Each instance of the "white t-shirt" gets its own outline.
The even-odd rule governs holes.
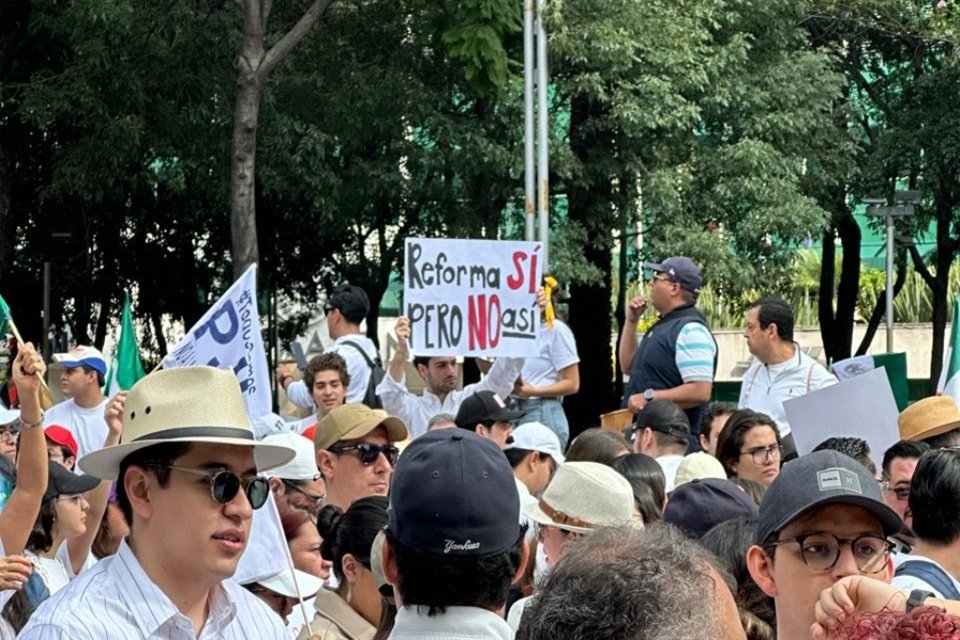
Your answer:
[[[555,383],[560,380],[560,371],[580,361],[574,337],[568,326],[559,320],[554,320],[554,328],[549,328],[545,324],[541,326],[539,340],[540,354],[536,357],[526,359],[521,372],[521,379],[535,387],[539,387]]]
[[[674,490],[675,486],[675,481],[678,468],[683,459],[683,455],[667,455],[654,458],[660,464],[665,476],[665,490],[668,494]]]
[[[739,409],[748,409],[766,414],[774,420],[782,437],[792,433],[783,405],[784,401],[838,383],[837,379],[822,365],[795,345],[796,352],[794,356],[786,361],[775,365],[767,365],[755,359],[744,375],[738,405]]]
[[[109,431],[104,418],[104,412],[109,398],[104,398],[102,402],[92,408],[86,409],[77,405],[74,399],[70,398],[52,407],[44,415],[44,427],[56,424],[68,429],[72,434],[77,442],[78,448],[78,458],[82,457],[88,453],[102,449]],[[83,472],[77,468],[78,474]]]
[[[64,540],[53,559],[42,557],[30,551],[26,551],[25,555],[31,559],[37,572],[43,579],[51,595],[68,585],[78,574],[73,572],[67,544]],[[80,570],[81,573],[96,564],[97,558],[89,552]]]

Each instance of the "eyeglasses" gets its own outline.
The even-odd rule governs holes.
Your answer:
[[[842,538],[828,533],[814,532],[769,543],[763,546],[778,546],[784,544],[797,543],[800,547],[801,558],[805,564],[818,571],[828,571],[835,566],[839,558],[842,546],[850,546],[859,570],[864,573],[877,573],[885,568],[887,559],[895,545],[881,536],[869,534],[852,538]]]
[[[11,426],[12,427],[0,428],[0,438],[6,438],[12,440],[16,440],[19,434],[19,429],[15,428]]]
[[[243,478],[232,472],[222,469],[196,469],[172,465],[156,465],[198,476],[205,476],[209,483],[211,495],[214,501],[220,504],[228,504],[236,497],[242,487],[253,509],[258,509],[265,503],[269,494],[269,482],[265,477],[257,476]]]
[[[673,283],[672,279],[668,275],[661,273],[656,273],[651,277],[650,282],[653,283],[659,281],[663,281]]]
[[[782,447],[779,445],[771,445],[766,447],[758,447],[750,449],[746,451],[741,451],[739,455],[751,455],[754,463],[760,465],[765,464],[772,460],[780,460],[782,453]]]
[[[293,491],[297,492],[310,499],[315,501],[318,505],[322,505],[326,500],[326,495],[319,495],[309,492],[298,486],[293,482],[287,479],[281,479],[284,485]]]
[[[392,467],[396,464],[399,454],[398,448],[392,445],[384,445],[380,446],[369,443],[362,443],[355,445],[332,446],[328,450],[337,454],[349,452],[356,452],[361,463],[365,465],[373,465],[378,459],[381,453],[384,455]]]
[[[889,482],[885,481],[881,483],[882,490],[886,492],[894,493],[897,499],[903,501],[908,500],[910,493],[910,485],[891,486]]]

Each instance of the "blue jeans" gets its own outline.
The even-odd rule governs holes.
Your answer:
[[[520,398],[512,397],[511,402],[511,407],[524,412],[523,416],[515,423],[519,425],[525,422],[539,422],[550,428],[557,436],[560,442],[562,452],[566,448],[569,437],[569,424],[560,400],[555,398]]]

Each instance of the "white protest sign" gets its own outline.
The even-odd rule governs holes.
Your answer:
[[[406,242],[404,278],[404,314],[409,317],[411,325],[411,349],[416,355],[429,356],[452,355],[477,356],[537,356],[540,314],[536,296],[542,277],[542,244],[536,242],[479,240],[409,238]]]
[[[247,270],[208,311],[164,359],[161,365],[165,368],[204,365],[233,369],[239,381],[248,413],[253,419],[271,412],[270,378],[260,328],[256,299],[256,265],[251,265]]]
[[[871,457],[879,470],[881,466],[884,451],[899,440],[898,418],[899,411],[884,368],[880,367],[796,398],[785,400],[783,404],[800,455],[810,453],[818,444],[831,437],[859,437],[867,441],[871,451]]]

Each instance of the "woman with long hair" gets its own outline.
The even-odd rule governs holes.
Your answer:
[[[738,478],[755,481],[764,487],[769,487],[780,473],[783,449],[780,433],[774,421],[768,415],[748,410],[739,410],[730,415],[718,441],[716,456],[723,466],[729,478]]]

